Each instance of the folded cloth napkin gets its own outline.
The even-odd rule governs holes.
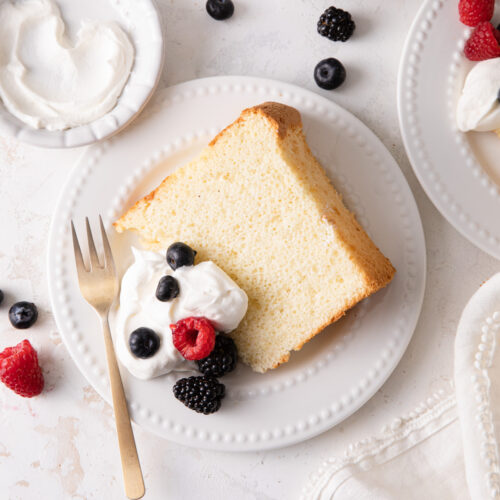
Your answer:
[[[500,465],[498,445],[500,434],[500,349],[496,349],[500,339],[500,273],[484,284],[473,296],[462,313],[455,342],[455,384],[434,394],[410,413],[396,419],[377,436],[365,439],[347,449],[343,457],[334,457],[326,461],[303,490],[302,500],[402,500],[424,499],[429,500],[486,500],[500,497]]]

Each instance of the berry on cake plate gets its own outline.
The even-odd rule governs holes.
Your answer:
[[[186,359],[192,361],[200,360],[208,356],[212,351],[215,345],[215,338],[216,334],[214,328],[209,320],[203,317],[188,317],[177,322],[176,324],[170,325],[173,343],[176,348],[182,355]]]
[[[237,349],[233,339],[227,335],[223,334],[218,334],[215,340],[215,345],[210,354],[206,357],[197,361],[197,365],[200,372],[204,375],[217,377],[221,377],[235,369],[238,358]]]
[[[179,295],[180,291],[178,280],[177,280],[172,276],[167,275],[162,277],[158,283],[157,289],[155,294],[157,299],[163,302],[167,302],[173,300]]]
[[[160,344],[160,338],[151,328],[141,327],[135,330],[130,334],[129,343],[130,350],[134,356],[144,359],[150,358],[151,356],[155,355],[159,348]]]
[[[495,0],[460,0],[458,7],[460,21],[464,24],[471,27],[475,27],[480,23],[486,21],[490,21],[493,15],[495,3]]]
[[[173,387],[174,396],[186,406],[195,411],[206,415],[214,413],[219,410],[221,406],[221,402],[225,395],[225,386],[212,376],[189,376],[191,377],[179,379]]]
[[[489,21],[484,21],[477,25],[466,42],[464,48],[464,54],[470,61],[480,61],[488,59],[495,58],[500,56],[500,33]]]

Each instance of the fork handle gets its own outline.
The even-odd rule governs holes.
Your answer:
[[[145,493],[144,483],[136,446],[132,429],[125,395],[114,348],[109,326],[107,315],[103,315],[101,319],[105,343],[106,353],[116,426],[120,452],[125,492],[129,499],[139,499],[143,497]]]

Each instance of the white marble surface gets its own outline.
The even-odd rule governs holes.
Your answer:
[[[427,287],[422,315],[407,353],[387,383],[360,411],[335,428],[314,439],[292,447],[260,453],[232,454],[210,452],[187,448],[161,440],[136,427],[135,431],[147,487],[146,499],[267,499],[298,498],[303,485],[324,459],[340,452],[350,443],[377,432],[383,424],[414,407],[430,393],[446,385],[452,377],[453,343],[460,312],[471,294],[498,269],[498,262],[466,242],[438,213],[419,186],[406,157],[398,128],[396,104],[396,73],[405,36],[420,4],[419,0],[337,0],[334,5],[350,10],[357,23],[356,35],[347,43],[333,43],[316,34],[315,21],[330,2],[317,0],[235,0],[236,12],[231,21],[218,23],[207,17],[201,0],[157,0],[166,26],[166,61],[161,86],[200,77],[223,74],[242,74],[267,77],[294,83],[319,92],[353,112],[375,131],[398,161],[411,186],[421,212],[427,243],[428,266]],[[0,349],[28,337],[39,350],[46,380],[46,391],[36,399],[23,399],[0,386],[0,497],[12,499],[124,499],[111,409],[90,387],[69,358],[51,317],[46,280],[46,240],[52,212],[67,173],[82,150],[45,151],[0,138],[0,286],[7,294],[0,311]],[[317,88],[311,74],[318,60],[333,55],[344,61],[348,74],[346,84],[335,92],[324,92]],[[8,305],[17,300],[34,300],[42,313],[36,326],[25,332],[14,331],[7,320]]]

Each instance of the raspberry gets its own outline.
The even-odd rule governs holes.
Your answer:
[[[481,22],[490,21],[493,15],[495,0],[459,0],[459,13],[460,21],[467,26],[476,27]]]
[[[190,317],[181,320],[170,326],[172,332],[173,344],[178,349],[185,359],[190,360],[199,360],[208,356],[212,351],[215,345],[215,331],[209,320],[203,317]]]
[[[9,388],[18,394],[24,397],[32,397],[41,393],[44,386],[44,379],[38,361],[37,353],[28,340],[24,340],[14,347],[8,347],[0,353],[0,380]]]
[[[464,46],[464,55],[470,60],[475,61],[479,61],[497,57],[500,57],[500,31],[496,30],[490,22],[481,22],[474,30]]]

